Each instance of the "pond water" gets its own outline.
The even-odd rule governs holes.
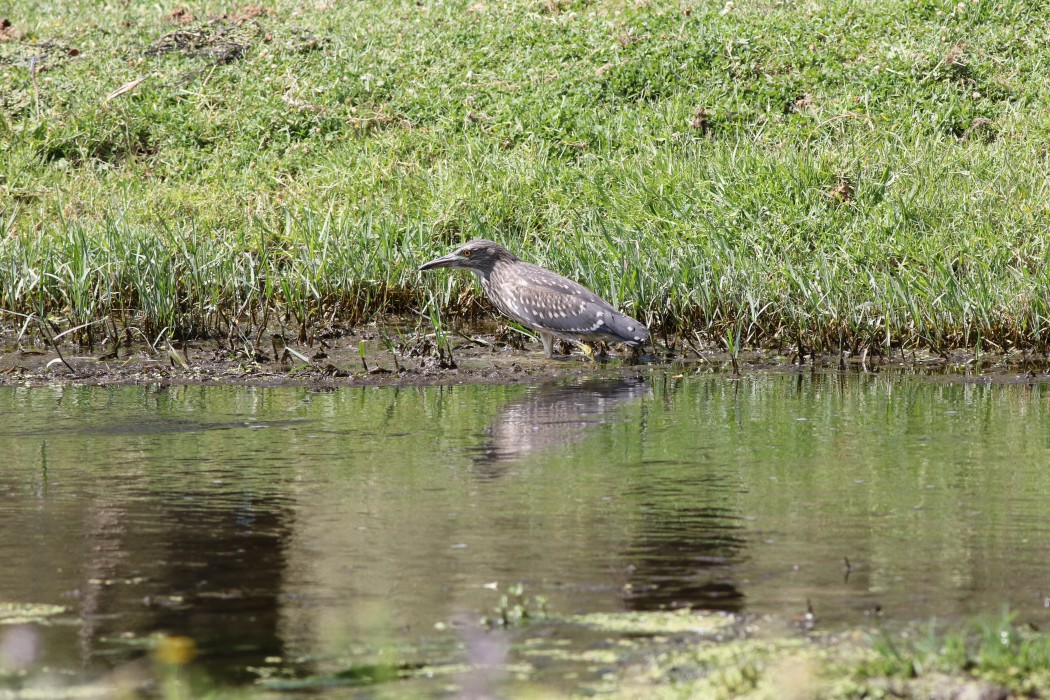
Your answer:
[[[1050,388],[870,374],[772,373],[735,378],[718,374],[677,376],[656,372],[635,378],[594,378],[560,385],[314,389],[221,386],[0,388],[0,603],[62,606],[48,618],[0,624],[0,688],[46,675],[55,683],[91,681],[144,657],[142,639],[157,631],[190,637],[200,651],[196,666],[219,684],[242,684],[272,673],[290,677],[337,672],[392,656],[415,663],[452,663],[483,652],[518,662],[520,634],[488,632],[476,625],[512,584],[522,584],[526,606],[542,595],[551,615],[683,607],[796,617],[810,609],[825,630],[873,622],[996,614],[1006,604],[1025,622],[1050,619]],[[417,692],[443,694],[456,680],[419,681]]]

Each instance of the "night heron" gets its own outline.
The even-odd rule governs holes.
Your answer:
[[[585,287],[556,273],[523,261],[501,245],[484,239],[476,239],[462,245],[451,253],[422,264],[419,271],[441,268],[468,269],[477,275],[488,298],[504,314],[539,333],[547,357],[552,359],[554,338],[584,343],[600,340],[624,343],[634,347],[642,346],[649,338],[648,330],[643,324],[619,311]]]

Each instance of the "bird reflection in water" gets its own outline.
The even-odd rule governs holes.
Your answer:
[[[618,419],[614,411],[652,393],[650,385],[643,378],[622,378],[617,379],[590,380],[565,384],[545,384],[531,389],[525,397],[504,405],[485,433],[486,439],[479,447],[474,462],[476,475],[480,478],[497,478],[503,473],[498,464],[520,458],[532,452],[550,447],[567,445],[583,440],[594,427]]]
[[[722,477],[704,472],[701,458],[695,465],[655,461],[642,462],[648,478],[634,480],[623,490],[622,498],[635,503],[644,516],[634,522],[634,535],[622,556],[628,564],[624,603],[629,610],[648,610],[686,607],[738,611],[745,608],[744,595],[735,581],[734,568],[747,549],[738,515],[725,503],[731,499],[733,484]],[[624,407],[653,393],[649,383],[641,377],[562,384],[546,384],[533,388],[522,398],[504,405],[485,432],[485,437],[473,460],[473,472],[477,479],[493,480],[502,476],[508,463],[547,448],[561,447],[582,441],[603,424],[628,419]]]

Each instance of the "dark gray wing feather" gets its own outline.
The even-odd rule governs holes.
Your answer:
[[[500,300],[504,311],[531,326],[559,335],[583,339],[603,339],[639,346],[648,340],[649,334],[644,325],[619,311],[585,287],[569,279],[533,265],[519,262],[513,282],[515,289],[513,302],[508,309],[508,300]]]

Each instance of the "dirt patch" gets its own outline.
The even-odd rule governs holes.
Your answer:
[[[165,17],[165,21],[178,24],[189,24],[195,21],[195,17],[189,9],[184,7],[178,7],[171,12]]]
[[[270,10],[262,6],[256,5],[245,5],[234,10],[230,18],[235,23],[241,23],[260,16],[265,16],[270,14]]]
[[[21,39],[23,35],[21,31],[15,28],[10,20],[6,18],[0,18],[0,41],[13,41]]]
[[[146,50],[145,55],[151,57],[172,53],[180,53],[187,56],[206,59],[220,65],[227,64],[244,56],[248,49],[257,39],[256,33],[245,29],[245,23],[232,23],[224,19],[216,19],[174,31],[158,39]],[[172,15],[168,20],[177,23],[192,24],[196,19],[188,13],[184,15]]]
[[[524,343],[490,327],[454,337],[442,347],[431,333],[413,332],[393,338],[373,327],[359,330],[309,346],[287,341],[279,334],[264,334],[255,345],[212,340],[96,347],[92,353],[72,343],[58,346],[61,354],[38,336],[35,340],[17,336],[12,328],[0,334],[0,385],[35,386],[53,384],[244,384],[268,386],[404,386],[535,383],[595,375],[617,376],[659,373],[675,379],[698,373],[733,373],[733,358],[724,351],[694,348],[673,352],[650,348],[641,357],[611,353],[595,361],[578,351],[547,360],[539,343]],[[1020,353],[994,355],[898,353],[893,357],[811,355],[801,358],[773,349],[742,352],[737,358],[741,376],[770,372],[832,372],[923,376],[937,382],[1030,384],[1050,382],[1050,363],[1046,357]]]
[[[373,331],[364,330],[312,347],[286,343],[280,335],[265,335],[257,347],[231,347],[223,341],[167,342],[151,347],[144,343],[86,352],[72,344],[60,345],[61,355],[41,340],[0,347],[0,385],[38,386],[55,383],[96,384],[225,384],[333,386],[414,386],[466,383],[506,384],[539,382],[593,374],[597,367],[605,374],[638,373],[639,364],[629,358],[607,357],[598,362],[579,354],[546,360],[537,342],[523,352],[497,340],[495,335],[478,335],[478,342],[452,342],[449,349],[436,345],[432,336],[420,335],[395,343]]]

